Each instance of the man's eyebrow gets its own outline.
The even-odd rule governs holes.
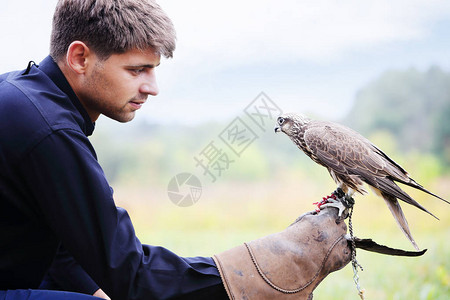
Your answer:
[[[160,64],[159,62],[157,65],[151,64],[134,65],[130,65],[127,67],[138,68],[154,68],[159,66]]]

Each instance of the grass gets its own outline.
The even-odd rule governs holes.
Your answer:
[[[114,186],[116,203],[128,210],[136,229],[137,235],[143,243],[163,246],[182,256],[209,256],[254,239],[282,230],[304,212],[313,210],[311,203],[317,201],[335,188],[328,176],[310,178],[301,174],[284,174],[265,182],[253,182],[242,183],[223,180],[203,187],[202,197],[195,205],[185,208],[178,207],[171,203],[167,196],[165,187]],[[441,219],[440,222],[427,214],[406,204],[402,204],[412,232],[419,246],[429,250],[422,257],[414,258],[393,257],[362,251],[357,252],[357,259],[365,269],[359,273],[361,286],[365,289],[366,299],[450,299],[450,229],[449,206],[439,200],[425,194],[407,189],[413,197]],[[354,213],[354,233],[361,238],[372,238],[379,243],[402,249],[413,250],[412,246],[397,226],[383,200],[370,194],[366,196],[356,196],[357,202]],[[314,293],[314,299],[359,299],[353,279],[351,266],[349,265],[342,270],[329,275],[318,287]],[[431,182],[429,188],[446,199],[450,199],[450,178],[442,178]],[[320,186],[317,182],[328,184]]]

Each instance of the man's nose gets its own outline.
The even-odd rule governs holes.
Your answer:
[[[146,94],[154,96],[158,95],[159,91],[158,84],[157,86],[156,76],[153,74],[149,74],[149,75],[143,83],[141,84],[140,89],[140,93]]]

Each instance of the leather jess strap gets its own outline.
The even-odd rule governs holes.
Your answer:
[[[427,250],[426,249],[419,251],[408,251],[400,249],[393,248],[383,245],[377,243],[371,239],[361,239],[354,236],[354,240],[356,248],[359,248],[367,251],[374,252],[387,255],[395,256],[399,256],[414,257],[423,255]],[[345,235],[348,242],[351,248],[351,239],[349,235]]]

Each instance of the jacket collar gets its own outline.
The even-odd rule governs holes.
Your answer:
[[[87,112],[73,90],[62,72],[56,63],[51,56],[47,56],[39,65],[39,70],[43,71],[55,84],[57,87],[69,97],[72,103],[76,108],[84,119],[84,123],[81,127],[86,136],[90,136],[93,132],[96,124],[92,122]]]

